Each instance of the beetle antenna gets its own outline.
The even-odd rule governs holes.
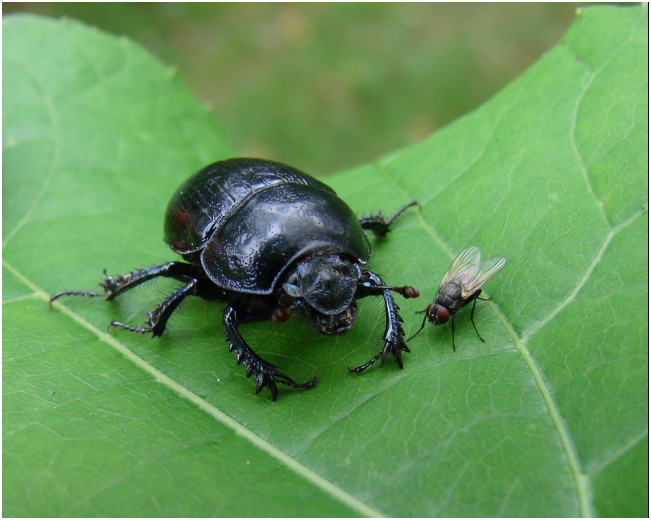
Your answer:
[[[393,291],[401,295],[406,299],[411,298],[416,298],[420,296],[420,291],[412,286],[386,286],[381,285],[377,286],[374,286],[374,288]]]

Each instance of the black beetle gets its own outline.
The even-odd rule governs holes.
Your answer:
[[[402,352],[408,352],[397,306],[389,291],[395,291],[407,298],[419,296],[418,290],[410,286],[388,287],[375,272],[363,268],[370,256],[370,244],[363,229],[371,230],[378,236],[385,236],[393,219],[416,201],[409,202],[388,219],[379,214],[359,219],[330,187],[298,170],[282,164],[259,159],[237,158],[210,164],[188,179],[171,198],[165,217],[165,240],[171,249],[182,256],[187,262],[172,261],[165,264],[142,269],[114,278],[106,275],[101,285],[105,291],[64,291],[51,295],[51,302],[64,295],[102,296],[107,300],[150,279],[161,276],[177,279],[185,284],[147,314],[147,326],[137,327],[116,321],[110,323],[135,332],[161,335],[171,314],[187,296],[194,295],[210,300],[223,300],[229,302],[223,314],[226,339],[238,362],[244,364],[247,376],[254,376],[257,394],[264,386],[270,391],[273,399],[277,397],[276,381],[297,388],[311,388],[317,379],[300,384],[257,355],[238,332],[238,323],[260,320],[286,321],[294,310],[304,311],[320,334],[341,335],[350,329],[356,318],[356,300],[371,295],[383,295],[386,313],[386,325],[383,349],[368,362],[349,371],[360,373],[380,358],[382,365],[389,352],[402,369]]]

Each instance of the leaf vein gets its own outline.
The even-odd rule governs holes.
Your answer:
[[[570,303],[571,303],[588,281],[593,272],[603,257],[609,245],[615,236],[624,229],[635,222],[644,212],[644,210],[640,210],[627,220],[610,230],[603,243],[592,261],[575,287],[557,307],[544,318],[540,320],[528,331],[523,334],[522,341],[526,342],[540,330],[544,327],[566,307]]]
[[[599,199],[594,191],[587,167],[579,150],[576,138],[576,134],[579,110],[583,100],[591,87],[595,79],[608,65],[618,54],[623,48],[631,42],[637,29],[637,24],[633,24],[629,35],[598,68],[590,72],[590,77],[579,94],[575,105],[570,132],[570,140],[583,179],[586,185],[586,189],[593,198],[606,224],[611,227],[610,223],[605,212],[604,203]],[[568,45],[567,47],[570,53],[581,59]],[[642,15],[638,20],[643,19]]]
[[[54,303],[56,307],[83,328],[95,335],[101,341],[122,354],[127,359],[153,377],[155,381],[165,386],[182,398],[192,403],[238,435],[246,440],[328,495],[344,504],[361,515],[372,517],[382,517],[386,515],[359,500],[302,463],[255,433],[229,415],[192,392],[141,358],[113,337],[97,328],[79,315],[60,303]],[[3,264],[12,274],[33,291],[44,301],[49,301],[49,295],[4,259]]]
[[[56,172],[60,161],[61,145],[59,138],[60,134],[52,100],[36,77],[24,63],[22,65],[28,75],[29,75],[40,90],[45,107],[50,120],[53,136],[54,150],[50,165],[39,190],[22,217],[8,234],[3,241],[3,249],[17,232],[27,223],[34,212],[37,206],[45,194]]]
[[[498,306],[492,300],[487,303],[503,326],[508,335],[512,338],[516,349],[520,354],[531,374],[545,404],[553,424],[556,429],[572,475],[574,479],[581,516],[586,517],[592,517],[591,492],[589,481],[582,471],[577,452],[564,420],[541,371],[526,345],[526,340],[518,336],[513,326]],[[421,224],[438,244],[453,258],[451,250],[431,227],[418,213]],[[391,175],[389,171],[378,164],[380,171],[403,195],[407,195]]]
[[[632,449],[641,442],[648,436],[648,428],[645,428],[642,432],[631,439],[625,444],[602,460],[588,469],[589,476],[595,475],[601,472],[616,461],[622,456]]]

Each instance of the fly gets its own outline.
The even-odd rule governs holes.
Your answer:
[[[476,246],[471,246],[459,253],[452,263],[443,277],[434,300],[426,309],[422,324],[416,333],[409,338],[409,341],[424,329],[426,321],[437,325],[445,323],[451,318],[453,351],[456,351],[454,339],[454,316],[457,311],[471,302],[473,303],[470,318],[475,331],[481,341],[485,341],[480,335],[474,322],[474,315],[476,300],[489,300],[480,297],[482,287],[504,267],[507,261],[506,257],[497,257],[480,263],[480,249]]]

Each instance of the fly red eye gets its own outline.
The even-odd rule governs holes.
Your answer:
[[[436,315],[436,322],[440,324],[445,323],[449,320],[450,314],[448,310],[444,307],[443,306],[439,306],[438,311]]]
[[[425,312],[428,317],[430,316],[430,313],[434,305],[434,303],[430,303],[427,307]]]

